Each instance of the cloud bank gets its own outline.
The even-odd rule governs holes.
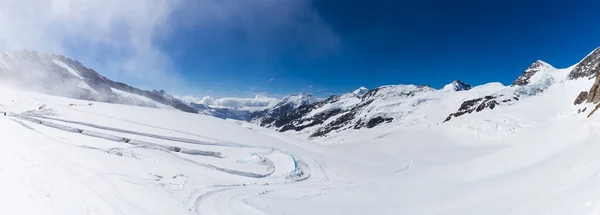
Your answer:
[[[225,108],[237,110],[260,111],[274,106],[282,100],[279,99],[268,97],[258,95],[253,98],[234,98],[236,97],[220,98],[216,99],[210,96],[206,96],[202,98],[197,98],[192,96],[188,96],[178,97],[183,101],[192,103],[203,104],[211,107],[220,108]]]

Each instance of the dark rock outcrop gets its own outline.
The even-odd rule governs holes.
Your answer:
[[[254,114],[253,120],[260,121],[261,126],[270,126],[278,128],[278,131],[283,132],[291,130],[297,131],[301,131],[307,128],[323,124],[328,119],[346,111],[340,108],[328,110],[307,118],[307,114],[325,105],[334,103],[339,100],[339,96],[333,95],[328,98],[328,99],[309,104],[305,104],[293,109],[289,106],[285,105],[279,107],[287,107],[282,112],[281,108],[275,108],[271,110],[267,110]]]
[[[287,97],[280,102],[272,108],[257,112],[253,113],[251,117],[250,116],[250,121],[258,124],[264,127],[269,127],[274,126],[279,127],[289,123],[298,118],[297,116],[301,115],[311,110],[320,104],[312,105],[316,101],[312,95],[303,93]],[[297,109],[301,109],[295,113],[291,113]]]
[[[491,95],[480,98],[473,99],[465,101],[462,103],[457,112],[450,114],[443,122],[448,122],[453,118],[468,114],[475,112],[480,112],[486,109],[492,110],[501,104],[519,100],[519,94],[514,94],[512,98],[507,98],[502,95]]]
[[[380,116],[378,117],[377,117],[370,119],[366,125],[367,128],[372,128],[382,123],[387,122],[389,123],[390,122],[394,119],[392,118],[385,118]]]
[[[582,91],[584,92],[581,92],[575,100],[574,103],[574,105],[578,105],[584,102],[585,101],[587,101],[588,97],[588,92],[586,91]]]
[[[594,83],[590,89],[589,92],[587,99],[587,102],[596,104],[596,103],[600,102],[600,78],[597,77]]]
[[[373,100],[369,100],[359,104],[355,106],[349,111],[338,118],[332,122],[320,128],[310,136],[313,137],[323,137],[333,131],[343,129],[341,128],[347,127],[355,120],[358,112],[373,102]],[[359,129],[365,126],[363,125],[359,119],[357,124],[352,128]]]

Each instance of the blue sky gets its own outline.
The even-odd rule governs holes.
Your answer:
[[[0,50],[28,49],[64,54],[80,61],[110,78],[147,89],[160,88],[179,95],[225,97],[229,96],[252,97],[258,94],[278,97],[299,92],[307,92],[322,97],[351,91],[361,86],[371,88],[391,84],[427,84],[439,88],[457,78],[473,85],[496,81],[509,84],[533,62],[540,59],[560,68],[572,65],[600,45],[599,15],[600,2],[591,0],[558,1],[524,0],[480,1],[468,0],[255,0],[115,0],[93,1],[55,0],[7,1],[0,10]]]
[[[476,85],[494,81],[509,84],[535,60],[541,59],[557,67],[567,67],[577,62],[600,44],[600,18],[597,14],[600,4],[596,1],[518,1],[514,0],[498,1],[475,1],[469,0],[447,1],[437,0],[413,1],[373,0],[317,0],[307,3],[307,10],[312,11],[315,17],[294,17],[280,25],[271,20],[281,18],[277,15],[263,15],[261,9],[252,14],[254,21],[246,25],[203,28],[185,27],[176,31],[163,46],[173,58],[178,68],[192,84],[198,87],[197,94],[224,96],[242,96],[263,92],[269,95],[277,95],[305,91],[323,96],[332,93],[345,93],[361,86],[370,88],[390,84],[428,84],[436,88],[457,79]]]

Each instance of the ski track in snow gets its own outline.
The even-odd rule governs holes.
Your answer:
[[[310,177],[310,167],[306,165],[299,165],[297,160],[293,155],[270,147],[271,151],[277,151],[282,154],[290,157],[293,161],[293,169],[275,177],[285,178],[281,181],[262,184],[241,184],[220,185],[218,189],[202,193],[194,193],[190,196],[198,196],[190,201],[195,202],[190,209],[198,214],[265,214],[246,202],[245,198],[257,195],[261,191],[274,186],[290,186],[294,183],[306,180]],[[124,142],[133,145],[138,145],[145,148],[152,148],[170,153],[181,153],[193,155],[220,157],[218,152],[209,152],[180,148],[175,151],[170,147],[154,143],[145,142],[96,132],[90,132],[82,129],[48,121],[47,120],[79,125],[127,134],[131,134],[149,137],[159,140],[166,140],[192,144],[226,147],[265,149],[265,147],[260,147],[224,142],[213,143],[197,140],[165,136],[101,126],[89,123],[67,120],[38,115],[27,112],[22,114],[9,113],[11,120],[28,129],[37,133],[41,133],[28,123],[37,124],[67,132],[76,133],[92,137],[105,139],[118,142]],[[115,212],[125,214],[153,214],[139,206],[120,202],[121,197],[111,197],[119,194],[106,178],[107,177],[89,170],[85,170],[91,175],[108,184],[102,187],[87,186],[105,198],[103,199],[115,206]],[[271,172],[264,174],[229,169],[215,166],[210,164],[200,163],[180,157],[178,158],[208,168],[243,177],[258,178],[264,178],[272,176],[276,172],[278,164],[268,159],[271,153],[265,154],[256,153],[270,165]],[[216,205],[227,205],[226,209],[213,207]],[[119,211],[123,208],[130,208],[125,211]],[[106,193],[107,189],[113,191]],[[301,170],[301,174],[296,173]]]

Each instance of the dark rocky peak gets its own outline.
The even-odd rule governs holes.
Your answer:
[[[537,61],[530,65],[511,85],[512,86],[523,86],[529,84],[530,82],[531,77],[537,73],[546,69],[553,68],[555,68],[554,67],[547,63],[540,60],[537,60]]]
[[[598,70],[599,72],[600,62],[600,48],[597,48],[574,67],[574,69],[569,73],[568,77],[571,81],[572,80],[580,78],[587,78],[591,79],[597,76]]]
[[[446,85],[441,89],[444,91],[466,91],[471,89],[472,88],[471,85],[468,84],[459,80],[456,80]]]

